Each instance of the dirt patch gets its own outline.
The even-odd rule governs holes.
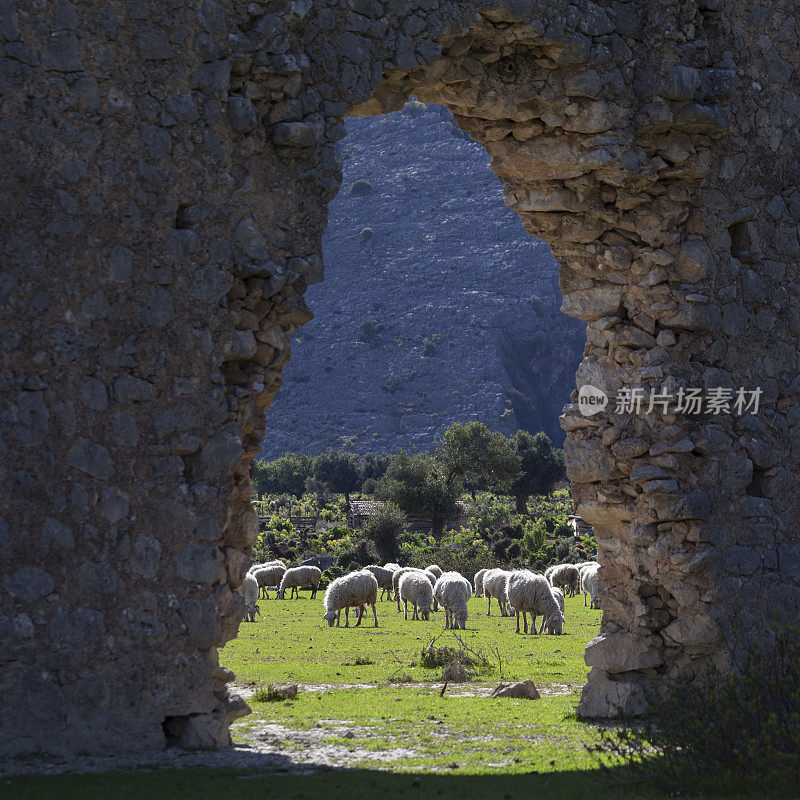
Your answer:
[[[359,747],[359,739],[366,739],[371,735],[372,728],[345,727],[340,724],[328,727],[320,725],[309,729],[294,729],[279,724],[263,722],[256,722],[248,728],[246,735],[249,742],[254,746],[265,746],[270,749],[281,749],[291,755],[297,766],[307,765],[315,767],[341,767],[372,762],[379,763],[414,757],[418,755],[414,750],[404,747],[394,747],[378,750],[370,750]],[[333,738],[346,738],[352,740],[352,745],[329,741]]]
[[[447,696],[464,697],[488,697],[496,687],[497,683],[483,683],[471,682],[463,684],[449,684],[446,692]],[[307,693],[339,691],[354,689],[368,690],[380,688],[381,684],[338,683],[334,684],[309,684],[297,683],[299,693]],[[537,684],[537,688],[542,696],[560,696],[569,694],[576,689],[572,684],[550,684],[541,686]],[[405,688],[421,690],[441,690],[441,681],[430,682],[404,682],[390,685],[400,688]],[[231,691],[240,695],[245,699],[249,699],[257,688],[258,684],[231,684]]]

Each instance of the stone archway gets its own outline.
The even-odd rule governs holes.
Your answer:
[[[6,3],[2,15],[4,147],[11,167],[1,175],[9,225],[4,228],[2,409],[1,622],[5,640],[0,686],[10,700],[0,728],[0,752],[11,753],[144,749],[171,739],[190,746],[224,746],[229,722],[243,711],[216,662],[216,647],[234,637],[241,614],[238,587],[255,532],[247,470],[263,436],[265,411],[279,386],[292,332],[311,317],[302,292],[323,276],[319,245],[327,207],[341,180],[334,150],[345,112],[379,113],[412,94],[450,106],[465,129],[485,144],[511,204],[531,231],[549,241],[559,262],[566,311],[590,322],[579,382],[604,388],[763,387],[758,416],[605,413],[586,418],[571,404],[564,413],[569,470],[579,511],[596,526],[602,569],[603,631],[586,652],[592,670],[579,710],[595,716],[638,710],[661,676],[726,663],[737,634],[762,635],[767,614],[794,619],[800,606],[797,479],[797,271],[800,168],[796,165],[798,32],[788,0],[760,17],[738,2],[669,2],[652,9],[622,2],[449,3],[352,0],[345,6],[299,0],[269,6],[204,0],[179,8],[158,1],[123,18],[99,2],[66,4],[35,13]]]

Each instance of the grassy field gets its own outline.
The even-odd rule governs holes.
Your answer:
[[[550,799],[663,798],[668,796],[640,785],[633,791],[623,771],[601,772],[585,748],[599,739],[598,727],[576,719],[575,710],[587,671],[582,658],[585,645],[599,629],[600,612],[584,608],[582,597],[567,599],[565,636],[517,636],[513,618],[501,618],[493,605],[491,618],[486,616],[486,601],[470,600],[467,629],[457,636],[443,630],[443,613],[432,614],[429,622],[405,621],[392,602],[379,602],[379,628],[366,621],[360,628],[329,628],[322,620],[321,594],[312,601],[305,592],[299,601],[261,600],[262,617],[254,624],[242,624],[238,638],[225,647],[219,660],[237,673],[237,684],[247,691],[285,682],[299,682],[300,693],[292,702],[250,702],[254,713],[234,725],[234,741],[280,754],[268,773],[251,767],[166,769],[100,775],[16,778],[0,782],[0,793],[9,798],[93,798],[110,792],[120,800],[127,798],[315,798],[357,800],[385,792],[405,798],[527,798],[543,791]],[[450,684],[441,697],[440,669],[420,667],[420,651],[436,636],[436,647],[465,645],[488,661],[468,684]],[[532,678],[544,696],[538,700],[491,699],[485,695],[501,680]]]

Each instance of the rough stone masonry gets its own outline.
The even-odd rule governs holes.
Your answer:
[[[320,244],[327,204],[340,186],[336,151],[344,114],[380,114],[412,96],[449,106],[461,126],[487,148],[510,203],[530,231],[550,243],[560,266],[565,311],[588,322],[587,346],[576,380],[605,390],[762,387],[758,414],[621,413],[613,405],[588,418],[568,404],[563,415],[569,471],[579,512],[595,526],[601,563],[603,627],[585,654],[592,670],[578,710],[587,717],[639,711],[664,677],[729,664],[743,639],[766,635],[778,620],[798,620],[800,585],[798,394],[800,160],[799,8],[789,0],[516,1],[358,0],[92,0],[65,2],[0,0],[2,170],[0,514],[0,751],[3,755],[141,750],[166,743],[215,748],[229,743],[228,723],[247,708],[225,688],[232,676],[218,665],[217,648],[235,636],[243,608],[237,592],[255,534],[248,475],[296,328],[311,318],[302,293],[323,275]]]

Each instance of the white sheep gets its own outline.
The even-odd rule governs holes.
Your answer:
[[[437,580],[434,590],[434,596],[445,610],[445,628],[456,629],[464,629],[468,615],[467,603],[472,594],[472,586],[469,581],[457,572],[446,572]]]
[[[589,607],[593,609],[599,609],[598,590],[600,564],[586,565],[580,572],[581,588],[584,594],[584,607],[586,604],[586,595],[591,597]]]
[[[397,604],[397,611],[401,612],[399,590],[399,581],[403,575],[413,571],[422,573],[425,571],[415,567],[402,567],[394,572],[392,579],[392,585],[394,594]],[[432,574],[428,573],[427,578],[433,578]],[[433,581],[435,584],[435,577]]]
[[[545,576],[548,580],[551,586],[558,587],[568,592],[570,596],[575,596],[580,590],[580,577],[579,570],[572,564],[560,564],[555,566],[549,574],[545,573]]]
[[[392,601],[392,591],[393,587],[392,583],[393,571],[377,565],[367,565],[364,569],[368,570],[375,576],[381,591],[381,599],[383,599],[385,593],[388,593],[388,599]]]
[[[279,564],[274,564],[263,566],[256,570],[250,573],[257,581],[259,586],[261,595],[268,600],[267,586],[278,586],[281,582],[283,576],[287,569],[281,561]]]
[[[284,560],[276,559],[268,562],[257,563],[253,563],[248,570],[248,574],[252,574],[260,569],[273,566],[281,566],[286,567]]]
[[[384,568],[394,572],[400,569],[401,569],[400,565],[395,562],[389,562],[384,565]]]
[[[427,567],[426,568],[429,572],[433,573],[437,580],[443,573],[443,571],[438,565],[434,564]]]
[[[483,568],[476,572],[474,576],[474,592],[476,597],[483,597],[483,579],[485,574],[488,570],[487,568]]]
[[[255,622],[256,613],[260,615],[260,610],[257,604],[259,595],[259,587],[257,581],[253,575],[247,574],[244,579],[238,590],[244,600],[245,606],[245,615],[244,620],[250,622]]]
[[[399,594],[404,607],[404,619],[407,619],[408,602],[412,603],[413,607],[412,620],[418,620],[421,616],[423,620],[428,621],[433,600],[433,589],[426,575],[415,572],[408,572],[401,577],[399,584]]]
[[[322,617],[331,628],[335,621],[338,627],[340,623],[340,610],[345,609],[346,623],[345,627],[349,627],[349,607],[355,607],[359,608],[357,627],[361,624],[365,605],[371,605],[373,609],[375,627],[378,627],[376,607],[378,588],[378,583],[374,575],[369,570],[360,570],[335,579],[328,586],[325,593],[323,602],[326,612]]]
[[[279,600],[284,598],[286,588],[291,588],[290,599],[294,596],[299,597],[298,587],[312,587],[311,599],[315,598],[318,589],[322,573],[318,567],[307,565],[287,569],[281,580],[277,596]]]
[[[565,619],[565,599],[562,590],[557,587],[551,587],[551,591],[557,602],[562,615]],[[551,618],[545,618],[545,631],[549,634],[555,634],[559,632],[550,623]]]
[[[501,614],[504,617],[509,615],[507,608],[508,600],[506,592],[506,582],[510,571],[499,569],[489,569],[483,576],[482,584],[484,596],[488,598],[487,616],[490,616],[491,602],[492,598],[496,599],[500,608]]]
[[[524,633],[528,634],[527,613],[531,613],[531,634],[536,634],[536,617],[542,614],[543,620],[539,634],[543,631],[546,623],[552,632],[560,634],[563,630],[564,618],[557,601],[553,595],[551,587],[544,575],[536,574],[528,570],[516,570],[507,575],[507,596],[516,613],[516,632],[519,633],[519,614],[523,615]]]

